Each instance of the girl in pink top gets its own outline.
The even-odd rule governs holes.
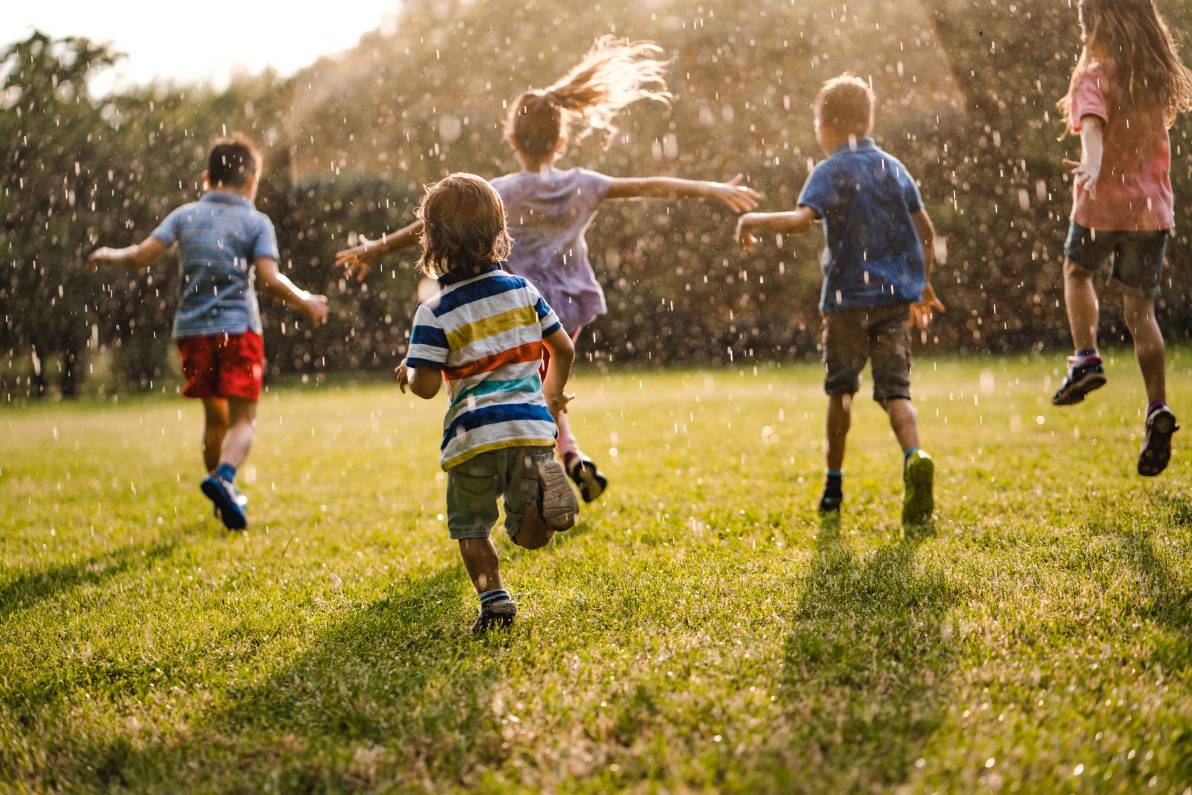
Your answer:
[[[1152,0],[1080,0],[1083,51],[1066,96],[1059,103],[1070,132],[1081,135],[1082,160],[1065,162],[1074,176],[1074,205],[1064,267],[1066,308],[1077,353],[1070,359],[1068,374],[1052,401],[1057,405],[1076,404],[1108,381],[1097,348],[1098,302],[1093,275],[1101,273],[1124,293],[1125,320],[1130,330],[1150,402],[1146,415],[1146,433],[1137,468],[1142,476],[1156,476],[1166,468],[1171,454],[1171,437],[1178,428],[1175,416],[1166,403],[1164,342],[1155,315],[1167,241],[1174,222],[1169,129],[1178,113],[1192,109],[1192,73],[1182,63],[1170,32]]]
[[[605,35],[569,72],[549,87],[526,91],[514,101],[505,122],[505,137],[521,169],[490,181],[505,205],[514,244],[505,268],[531,281],[558,315],[566,331],[578,342],[582,328],[606,312],[605,298],[588,256],[586,231],[603,202],[610,200],[700,198],[713,199],[737,214],[756,208],[760,195],[741,184],[741,175],[727,182],[699,181],[667,177],[617,178],[580,168],[556,169],[572,138],[581,139],[594,131],[612,141],[617,113],[638,100],[653,100],[669,104],[664,62],[656,59],[661,50],[650,42],[632,42]],[[607,487],[607,479],[592,460],[582,453],[564,414],[556,416],[559,431],[557,450],[585,502],[598,498]],[[422,229],[420,220],[380,240],[364,241],[337,254],[337,262],[360,278],[386,253],[415,245]]]

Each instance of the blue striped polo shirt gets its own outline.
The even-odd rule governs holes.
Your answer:
[[[168,248],[177,242],[180,250],[181,296],[173,328],[173,338],[242,334],[250,330],[260,334],[262,329],[254,282],[253,262],[261,258],[280,258],[273,223],[244,196],[211,190],[198,201],[181,206],[168,215],[150,236]]]
[[[554,447],[557,428],[544,399],[539,371],[543,352],[543,338],[561,328],[557,315],[528,280],[508,273],[495,264],[483,274],[461,280],[440,279],[441,292],[417,308],[406,362],[412,368],[430,368],[442,371],[450,399],[441,446],[441,465],[446,471],[484,452],[508,447],[531,446]]]

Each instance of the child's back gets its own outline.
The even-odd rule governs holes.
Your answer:
[[[506,266],[513,273],[526,277],[549,297],[566,329],[579,329],[607,311],[604,294],[597,281],[589,257],[585,233],[608,192],[612,178],[581,168],[567,170],[521,171],[492,180],[492,185],[504,201],[511,235],[516,242]]]
[[[494,263],[482,274],[456,282],[441,276],[442,292],[417,308],[407,360],[409,367],[442,370],[451,402],[444,420],[444,434],[441,446],[441,465],[448,470],[479,454],[506,447],[554,446],[556,427],[543,396],[539,371],[543,349],[543,339],[561,328],[556,316],[526,279],[507,273]]]
[[[275,259],[279,257],[273,224],[247,198],[232,193],[211,191],[195,202],[184,205],[172,212],[151,235],[166,247],[178,241],[181,277],[181,296],[176,315],[173,334],[175,338],[221,334],[241,334],[250,330],[260,335],[262,329],[251,264],[262,257]]]
[[[824,275],[821,306],[823,312],[910,304],[919,301],[925,285],[925,262],[913,216],[923,210],[918,188],[904,166],[867,137],[840,147],[814,169],[798,202],[814,209],[825,226]]]

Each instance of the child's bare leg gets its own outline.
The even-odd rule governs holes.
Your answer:
[[[515,544],[526,549],[538,549],[549,543],[556,531],[548,526],[542,518],[536,506],[532,505],[524,514],[518,532],[512,539]]]
[[[892,428],[903,452],[920,449],[920,441],[917,426],[916,414],[910,400],[902,399],[886,400],[882,405],[889,417]]]
[[[842,470],[846,446],[846,440],[851,424],[851,417],[852,395],[831,395],[829,399],[829,404],[827,418],[827,467],[829,471],[838,472]]]
[[[216,469],[220,462],[221,450],[229,427],[228,408],[227,401],[221,398],[202,398],[205,418],[203,441],[203,454],[205,471],[212,472]]]
[[[1099,304],[1094,285],[1092,273],[1070,260],[1065,260],[1064,269],[1065,300],[1074,346],[1077,351],[1097,349],[1097,328],[1099,320]]]
[[[470,577],[478,594],[503,588],[500,577],[498,553],[490,537],[478,539],[459,539],[460,553]]]
[[[1153,299],[1126,295],[1124,302],[1126,322],[1134,340],[1136,355],[1145,383],[1149,404],[1166,403],[1165,376],[1165,346],[1162,334],[1156,320]]]
[[[255,401],[235,397],[227,399],[229,423],[217,464],[226,464],[238,469],[246,459],[255,436],[255,418],[257,405]]]

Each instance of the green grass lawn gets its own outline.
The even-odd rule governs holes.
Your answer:
[[[506,579],[522,611],[513,632],[477,643],[467,633],[476,603],[443,520],[444,476],[436,466],[442,399],[427,404],[382,386],[278,389],[263,397],[257,446],[242,476],[254,526],[246,535],[223,532],[198,491],[200,408],[178,398],[28,407],[0,412],[0,789],[174,791],[875,791],[1186,791],[1192,781],[1192,457],[1180,451],[1163,478],[1147,482],[1133,474],[1145,403],[1133,360],[1122,353],[1109,359],[1110,385],[1084,405],[1060,411],[1049,406],[1061,359],[918,360],[914,379],[924,441],[938,461],[936,530],[908,540],[900,533],[900,456],[880,410],[866,398],[856,404],[842,522],[822,527],[814,512],[822,470],[823,397],[818,366],[581,376],[572,418],[588,451],[605,465],[614,487],[571,531],[536,553],[499,541]],[[1192,421],[1192,350],[1172,354],[1172,395]]]

